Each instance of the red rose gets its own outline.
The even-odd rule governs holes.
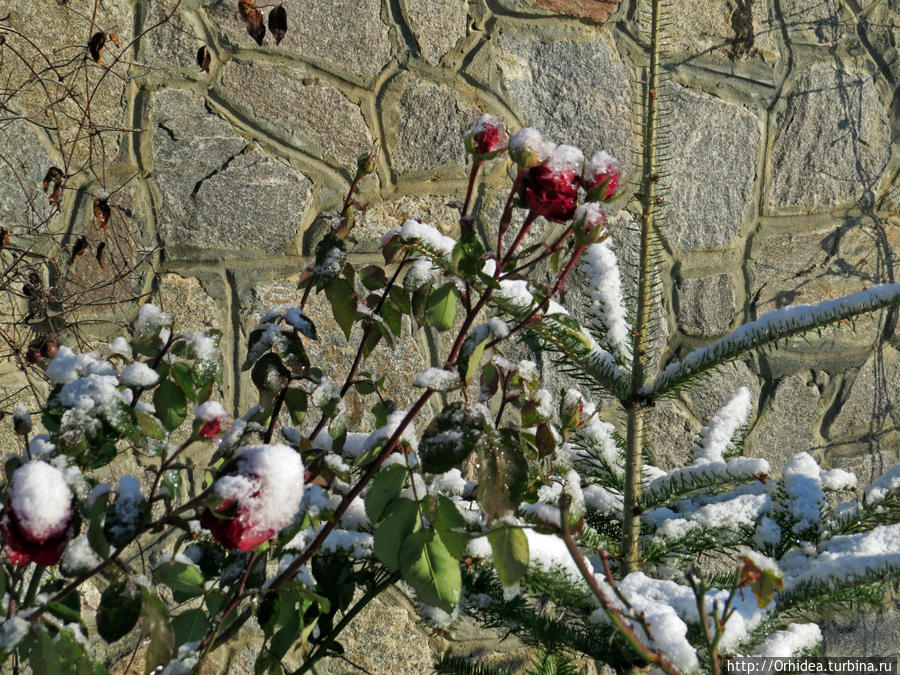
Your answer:
[[[222,424],[220,418],[214,418],[214,419],[206,421],[201,427],[198,433],[199,436],[206,438],[215,438],[222,430]]]
[[[33,562],[42,566],[50,566],[58,563],[74,531],[72,524],[72,494],[61,471],[43,461],[33,461],[25,464],[14,472],[5,507],[0,517],[0,535],[3,539],[3,549],[10,561],[18,566]]]
[[[292,523],[299,509],[304,490],[304,469],[299,453],[286,445],[270,445],[245,446],[237,453],[232,469],[219,477],[214,484],[213,492],[223,501],[214,511],[207,509],[201,514],[200,522],[224,548],[247,551],[261,544]]]
[[[618,161],[605,151],[596,152],[585,169],[584,184],[589,200],[597,200],[604,201],[613,196],[619,184],[620,168]]]
[[[506,150],[509,138],[502,121],[496,116],[485,114],[480,117],[467,131],[465,135],[465,145],[468,152],[479,159],[491,159]]]
[[[225,548],[229,550],[239,549],[243,551],[247,551],[263,543],[276,534],[276,530],[268,529],[261,530],[252,526],[250,520],[250,511],[245,507],[241,507],[235,499],[225,500],[215,511],[215,515],[210,509],[205,510],[201,516],[200,521],[202,527],[210,531],[213,537]],[[258,496],[258,492],[253,496]]]
[[[520,195],[523,205],[537,214],[555,222],[566,222],[573,217],[577,204],[583,158],[581,151],[570,145],[560,145],[554,149],[545,163],[528,169],[523,177]]]

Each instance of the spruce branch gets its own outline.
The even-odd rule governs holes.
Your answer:
[[[746,324],[709,345],[691,352],[683,361],[669,365],[644,392],[649,397],[655,399],[668,394],[677,387],[710,369],[735,359],[753,350],[762,348],[790,337],[818,329],[868,313],[900,304],[900,283],[877,285],[841,298],[825,301],[814,306],[800,305],[772,311],[752,322]]]

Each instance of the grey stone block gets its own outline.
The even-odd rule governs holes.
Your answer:
[[[889,159],[891,136],[886,105],[882,104],[870,74],[862,72],[838,70],[828,63],[817,63],[806,69],[795,82],[780,104],[775,119],[775,134],[771,157],[771,171],[768,199],[771,208],[812,209],[853,205],[864,193],[874,188]]]
[[[670,244],[683,251],[720,248],[729,244],[749,214],[756,170],[756,155],[760,137],[759,123],[755,115],[743,108],[726,102],[704,93],[691,90],[672,84],[664,93],[665,123],[671,126],[661,137],[672,145],[665,166],[670,173],[663,231]]]
[[[423,57],[431,63],[437,64],[443,56],[455,46],[458,40],[467,34],[467,15],[468,3],[464,0],[405,0],[405,17],[419,44]]]
[[[240,137],[227,122],[206,111],[203,105],[184,92],[165,90],[154,98],[152,112],[154,152],[154,175],[162,200],[159,216],[160,235],[168,247],[240,252],[242,256],[253,251],[282,252],[296,251],[295,244],[303,214],[312,192],[312,183],[304,176]]]
[[[708,336],[721,334],[727,331],[734,317],[734,282],[730,274],[721,274],[694,278],[684,279],[677,289],[678,295],[678,324],[686,334],[694,336]]]

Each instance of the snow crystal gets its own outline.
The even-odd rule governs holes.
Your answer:
[[[611,491],[605,487],[598,485],[591,485],[584,488],[583,492],[586,506],[601,513],[613,513],[618,514],[623,512],[624,508],[624,502],[623,497],[620,493]]]
[[[597,178],[606,174],[612,169],[615,173],[619,173],[620,168],[619,163],[612,155],[605,151],[598,151],[593,156],[585,168],[585,183],[590,184],[594,182]]]
[[[150,387],[156,384],[159,379],[158,373],[143,362],[137,362],[124,366],[121,371],[121,381],[123,385],[131,387]]]
[[[667,509],[652,510],[647,512],[647,520],[661,523],[654,535],[667,539],[679,539],[699,530],[733,530],[753,527],[760,515],[766,511],[771,503],[769,494],[737,494],[737,496],[701,506],[688,513],[686,517],[670,517],[671,511]],[[678,506],[683,509],[683,503]]]
[[[351,530],[361,530],[368,529],[371,524],[366,514],[364,500],[361,496],[357,496],[350,504],[341,518],[340,523],[344,528]]]
[[[117,403],[122,402],[122,397],[118,388],[120,380],[114,375],[106,375],[90,374],[64,385],[57,396],[57,401],[63,406],[79,410],[85,413],[96,412],[111,412]]]
[[[313,272],[317,275],[327,277],[332,277],[338,275],[342,269],[346,260],[346,252],[338,247],[331,247],[326,253],[321,263],[315,265]]]
[[[783,510],[793,522],[793,532],[802,536],[808,531],[817,527],[825,505],[825,499],[820,476],[821,470],[814,458],[806,452],[796,454],[785,467],[782,474],[782,484],[788,496],[783,507],[779,505],[779,510]]]
[[[50,440],[49,434],[41,434],[32,437],[29,441],[29,453],[31,458],[35,459],[39,459],[50,456],[55,450],[55,446]]]
[[[434,266],[431,260],[427,258],[417,258],[412,261],[408,268],[403,282],[403,286],[406,291],[412,292],[439,278],[440,274],[440,270]]]
[[[487,323],[492,335],[496,338],[504,338],[508,336],[510,332],[510,328],[508,324],[498,317],[492,317]]]
[[[821,471],[820,476],[823,488],[827,490],[847,490],[856,487],[858,483],[857,477],[853,473],[839,469],[834,469],[830,470],[825,470]]]
[[[545,163],[545,166],[550,169],[553,174],[557,175],[568,172],[571,172],[577,175],[581,174],[584,161],[584,156],[581,150],[573,146],[562,144],[555,147]]]
[[[124,357],[130,361],[133,357],[133,353],[131,347],[125,338],[121,336],[119,336],[109,343],[109,351],[110,355],[119,355]]]
[[[538,163],[542,163],[547,160],[550,154],[556,146],[552,143],[544,140],[541,134],[537,129],[530,127],[522,128],[512,136],[509,141],[509,146],[510,154],[514,155],[524,151],[535,153]]]
[[[431,487],[432,492],[449,496],[458,496],[462,494],[467,484],[459,468],[453,468],[445,473],[435,477],[432,482]]]
[[[813,623],[800,624],[796,623],[790,623],[785,630],[776,631],[767,637],[754,651],[754,656],[762,656],[774,658],[790,658],[804,651],[815,647],[822,642],[822,634],[819,626]]]
[[[13,615],[0,626],[0,648],[8,654],[28,633],[31,626],[31,622],[17,615]]]
[[[448,629],[459,616],[459,606],[454,607],[452,613],[448,613],[441,608],[427,605],[420,605],[420,614],[430,625],[440,629]]]
[[[98,565],[102,562],[91,547],[86,534],[75,539],[68,544],[61,561],[61,566],[77,574],[83,573]]]
[[[440,233],[437,229],[430,225],[419,221],[415,219],[408,219],[402,225],[399,232],[401,237],[405,240],[417,239],[433,249],[449,256],[456,244],[455,240]]]
[[[237,453],[239,475],[224,476],[215,483],[215,493],[223,499],[236,498],[249,515],[248,524],[256,530],[281,530],[292,522],[298,510],[304,492],[304,468],[299,454],[289,447],[281,444],[244,446]]]
[[[10,504],[23,530],[33,539],[41,542],[63,533],[68,525],[72,514],[71,504],[73,497],[62,471],[38,459],[25,464],[14,472],[9,494]]]
[[[591,300],[590,313],[594,316],[593,324],[604,333],[606,343],[612,352],[620,362],[631,362],[631,332],[627,321],[620,275],[616,257],[605,241],[588,246],[585,258],[585,269],[590,278],[589,293]]]
[[[143,305],[139,308],[138,315],[134,327],[137,334],[145,338],[150,337],[162,328],[172,324],[172,315],[151,304],[148,303]]]
[[[694,446],[693,452],[695,463],[714,462],[723,462],[723,454],[728,447],[737,430],[746,423],[750,412],[751,396],[749,389],[745,387],[740,387],[726,404],[721,407],[715,414],[707,427],[702,430],[700,444]]]
[[[199,360],[216,361],[220,358],[221,353],[216,345],[215,340],[208,336],[198,332],[189,332],[182,335],[184,340],[193,353],[194,357]]]
[[[459,383],[459,377],[457,373],[439,368],[431,367],[417,374],[414,380],[414,386],[429,389],[436,391],[446,391]]]
[[[773,547],[781,541],[781,529],[775,520],[768,516],[763,516],[757,525],[753,538],[754,543],[759,548],[764,550],[771,546]]]
[[[208,401],[198,406],[197,406],[194,412],[196,418],[206,421],[209,421],[223,418],[228,416],[223,406],[218,401]]]
[[[867,504],[873,504],[884,500],[890,492],[900,489],[900,465],[896,465],[876,480],[866,491],[866,500]]]
[[[99,360],[95,352],[84,354],[76,354],[68,346],[60,346],[57,354],[47,366],[45,373],[53,384],[65,384],[73,382],[83,375],[87,374],[110,375],[115,375],[116,371],[108,362]]]

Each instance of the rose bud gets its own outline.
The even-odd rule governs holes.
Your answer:
[[[238,451],[234,461],[234,468],[220,477],[213,486],[214,495],[224,501],[213,511],[207,508],[201,515],[200,522],[225,549],[247,551],[263,543],[294,521],[304,492],[304,468],[299,453],[282,444],[246,446]]]
[[[551,143],[544,141],[539,131],[535,128],[527,127],[516,132],[509,141],[509,148],[510,158],[522,168],[531,168],[546,161],[555,146]]]
[[[559,412],[561,427],[565,430],[577,429],[582,425],[584,413],[584,402],[582,397],[574,390],[568,391],[561,398]]]
[[[357,176],[366,176],[371,174],[375,171],[376,163],[377,151],[368,151],[363,153],[358,157],[357,164]]]
[[[195,417],[203,422],[196,434],[204,438],[214,438],[225,431],[230,427],[230,423],[227,413],[220,403],[213,401],[209,401],[202,404],[195,409]]]
[[[28,363],[32,364],[36,364],[40,363],[42,358],[40,345],[34,343],[29,345],[26,351],[25,359]]]
[[[14,472],[9,490],[7,503],[0,517],[0,535],[3,539],[3,549],[10,561],[18,566],[33,562],[42,566],[57,565],[73,533],[73,523],[72,494],[61,471],[45,462],[37,460],[24,464]]]
[[[588,202],[579,206],[575,211],[573,227],[574,236],[578,244],[588,245],[599,242],[607,232],[606,227],[606,215],[597,202]]]
[[[613,196],[618,186],[620,174],[620,166],[616,159],[604,151],[597,151],[585,168],[584,183],[588,201],[604,201]]]
[[[572,218],[576,209],[583,158],[581,151],[570,145],[560,145],[555,148],[545,163],[528,169],[523,178],[520,190],[520,197],[523,205],[537,214],[555,222],[566,222]]]
[[[45,358],[50,359],[54,358],[58,352],[58,341],[52,337],[48,337],[43,342],[40,348],[41,355]]]
[[[506,149],[509,139],[502,120],[494,115],[484,114],[465,132],[465,146],[467,151],[474,156],[476,160],[485,160],[494,158]]]
[[[13,428],[15,434],[24,436],[30,433],[33,427],[31,416],[23,404],[21,402],[16,404],[13,414]]]

